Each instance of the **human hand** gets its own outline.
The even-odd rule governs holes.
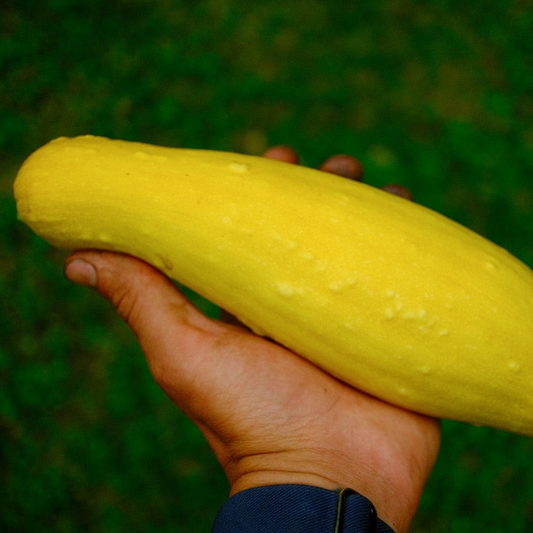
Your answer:
[[[200,429],[209,443],[227,475],[233,494],[248,488],[276,484],[305,484],[331,489],[349,487],[372,500],[381,518],[397,531],[407,531],[418,505],[421,493],[435,461],[440,443],[440,431],[438,421],[390,405],[345,385],[294,353],[241,327],[209,319],[194,308],[164,275],[140,260],[117,253],[93,251],[77,251],[65,262],[65,274],[71,281],[94,287],[115,306],[137,336],[155,380],[172,400]],[[322,165],[322,170],[361,180],[363,167],[350,156],[335,156]],[[265,156],[297,164],[297,154],[286,148],[278,147],[267,152]]]

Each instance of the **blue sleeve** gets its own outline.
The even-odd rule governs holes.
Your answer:
[[[338,491],[332,491],[321,488],[304,485],[272,485],[245,490],[236,494],[227,500],[218,513],[212,529],[212,533],[368,533],[394,533],[392,529],[379,518],[373,505],[368,499],[349,489]]]

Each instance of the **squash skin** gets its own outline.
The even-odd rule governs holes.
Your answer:
[[[56,139],[33,153],[22,165],[14,185],[19,217],[50,244],[67,249],[92,248],[120,251],[139,257],[231,313],[257,333],[276,340],[343,381],[392,404],[426,414],[533,436],[533,271],[497,245],[437,213],[364,184],[353,182],[319,171],[267,159],[221,152],[167,148],[90,136]]]

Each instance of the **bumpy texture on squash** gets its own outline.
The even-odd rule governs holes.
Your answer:
[[[349,384],[399,406],[431,415],[533,435],[533,271],[506,251],[460,225],[428,209],[376,189],[315,170],[261,158],[213,151],[177,149],[85,136],[72,139],[58,138],[32,154],[22,166],[14,186],[20,218],[52,245],[70,249],[97,248],[125,252],[143,259],[233,314],[259,334],[273,338]]]

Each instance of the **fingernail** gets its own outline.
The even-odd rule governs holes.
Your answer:
[[[357,159],[348,155],[340,154],[330,157],[321,167],[321,169],[327,172],[335,174],[341,177],[347,178],[356,181],[363,181],[364,170],[361,162]]]
[[[389,184],[382,187],[383,190],[390,193],[395,195],[409,200],[413,200],[413,196],[409,189],[401,185],[397,184]]]
[[[96,271],[93,265],[82,259],[74,259],[67,263],[66,263],[64,271],[66,278],[70,281],[76,284],[92,287],[96,287],[97,281],[97,276]]]

